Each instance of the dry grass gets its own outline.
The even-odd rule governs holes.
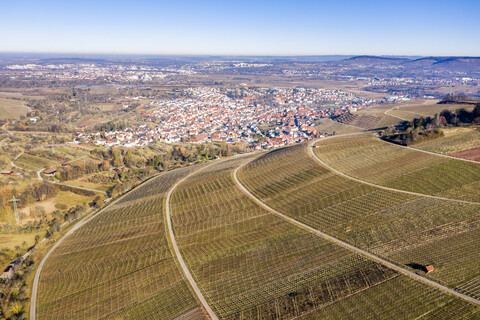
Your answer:
[[[35,243],[35,236],[45,234],[42,232],[35,233],[26,233],[0,234],[0,250],[7,249],[14,250],[16,246],[23,247],[23,243],[26,242],[26,248],[32,247]]]
[[[19,100],[9,99],[0,98],[0,120],[8,120],[19,119],[21,115],[26,115],[28,112],[28,108],[24,106],[24,105],[23,101]]]

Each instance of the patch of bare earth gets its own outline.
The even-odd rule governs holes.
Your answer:
[[[469,160],[477,161],[480,162],[480,148],[476,148],[474,149],[466,150],[464,151],[451,154],[451,156],[452,156]]]

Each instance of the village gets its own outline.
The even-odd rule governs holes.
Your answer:
[[[78,132],[73,143],[91,143],[104,146],[140,147],[156,141],[168,143],[188,142],[193,143],[219,142],[234,143],[243,141],[255,148],[268,148],[301,142],[324,135],[315,129],[315,120],[338,115],[347,112],[354,111],[384,102],[375,100],[368,100],[347,92],[338,90],[297,88],[291,89],[245,88],[236,92],[231,89],[221,89],[209,87],[185,88],[182,98],[150,101],[142,115],[144,123],[136,128],[129,128],[108,132],[97,131],[92,133]],[[145,123],[155,123],[153,127]]]

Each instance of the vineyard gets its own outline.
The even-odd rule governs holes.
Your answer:
[[[315,127],[318,132],[323,133],[327,133],[328,135],[337,134],[337,135],[342,134],[347,134],[351,133],[360,132],[362,128],[357,128],[355,127],[342,124],[336,121],[334,121],[329,118],[322,118],[317,120],[316,121],[316,125]]]
[[[191,166],[164,173],[139,186],[109,206],[64,241],[48,259],[41,274],[37,310],[38,319],[207,319],[205,313],[186,281],[171,248],[165,225],[165,195],[180,179],[185,178],[170,191],[170,211],[174,237],[186,266],[209,306],[219,319],[439,319],[474,319],[480,317],[480,308],[460,298],[398,272],[351,249],[308,231],[263,208],[237,185],[233,174],[236,168],[246,163],[238,172],[239,179],[254,195],[269,206],[305,224],[472,297],[480,295],[479,249],[480,231],[479,204],[438,199],[382,189],[338,174],[319,163],[310,151],[311,146],[305,143],[260,154],[250,154],[202,165]],[[458,161],[419,152],[418,162],[407,163],[411,153],[418,152],[378,142],[367,136],[350,136],[320,141],[321,148],[312,149],[330,165],[361,174],[368,168],[375,182],[382,184],[402,177],[402,170],[425,173],[419,176],[419,183],[429,179],[427,168]],[[404,159],[401,163],[377,174],[374,170],[375,164],[387,162],[391,157]],[[451,188],[462,195],[465,181],[457,177]],[[358,167],[348,167],[348,158],[358,158]],[[437,268],[427,275],[422,268],[431,263]],[[362,148],[373,151],[379,158],[369,159]],[[329,153],[322,143],[328,143],[335,152]],[[349,147],[361,152],[351,153]]]
[[[422,150],[444,154],[451,154],[459,152],[476,148],[480,148],[480,129],[462,128],[457,128],[453,129],[445,130],[445,137],[429,141],[415,145],[414,147]]]
[[[143,319],[148,318],[171,319],[187,313],[189,319],[200,319],[205,318],[182,276],[169,249],[165,231],[163,211],[164,193],[180,178],[192,171],[196,167],[188,167],[166,173],[141,186],[104,211],[64,241],[47,261],[40,280],[37,309],[38,319],[95,319],[106,318]]]
[[[238,189],[232,178],[232,170],[244,160],[237,159],[212,166],[192,176],[175,190],[172,201],[175,233],[185,259],[210,306],[221,319],[285,319],[306,315],[321,315],[334,318],[339,307],[345,313],[356,315],[355,319],[366,319],[381,315],[406,319],[428,313],[435,313],[441,308],[460,316],[478,314],[479,310],[466,303],[429,288],[376,263],[372,262],[336,245],[294,226],[262,209]],[[372,300],[365,304],[362,300],[370,296]],[[401,286],[402,290],[392,293],[397,286]]]
[[[315,152],[318,157],[328,165],[339,171],[356,178],[387,187],[419,193],[476,202],[480,202],[480,164],[447,158],[409,149],[383,142],[368,135],[359,135],[355,137],[341,137],[322,140],[316,145]]]
[[[413,264],[422,265],[435,264],[437,268],[429,277],[452,287],[456,287],[480,275],[478,267],[480,260],[477,234],[480,230],[479,205],[430,198],[381,189],[338,175],[322,166],[309,155],[307,144],[275,150],[254,160],[239,171],[240,180],[259,198],[271,207],[305,224],[359,247],[406,266]],[[425,274],[421,269],[416,271]],[[349,137],[355,141],[357,137]]]

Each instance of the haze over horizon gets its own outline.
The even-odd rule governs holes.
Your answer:
[[[310,55],[401,55],[424,56],[480,56],[480,26],[477,22],[476,13],[480,12],[480,2],[471,0],[447,1],[377,1],[373,0],[361,1],[341,0],[334,3],[327,1],[265,1],[257,2],[250,0],[239,2],[216,1],[197,2],[190,0],[178,2],[141,0],[134,3],[110,1],[95,2],[88,0],[80,4],[53,0],[38,2],[29,0],[21,2],[10,2],[2,4],[2,10],[6,13],[0,22],[0,52],[19,52],[119,54],[170,55],[269,55],[277,56]]]

